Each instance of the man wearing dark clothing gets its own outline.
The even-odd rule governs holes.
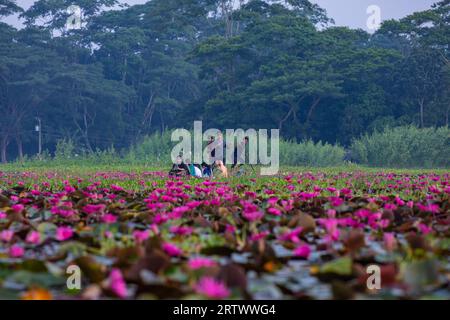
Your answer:
[[[169,176],[186,176],[190,174],[189,171],[189,167],[185,164],[180,156],[178,157],[177,158],[177,163],[173,164],[172,168],[169,173]]]

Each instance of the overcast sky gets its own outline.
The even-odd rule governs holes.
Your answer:
[[[367,22],[369,15],[367,12],[367,8],[372,5],[376,5],[380,8],[381,18],[383,20],[395,18],[396,19],[400,18],[417,11],[421,11],[429,8],[434,3],[439,0],[309,0],[318,4],[327,10],[329,16],[335,20],[337,26],[348,26],[352,28],[362,28],[367,30]],[[21,6],[26,9],[35,1],[33,0],[18,0],[17,3]],[[16,26],[20,25],[16,17],[9,17],[3,20]],[[144,3],[148,0],[121,0],[131,5]]]

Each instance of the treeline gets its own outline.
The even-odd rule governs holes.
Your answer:
[[[40,119],[44,149],[54,154],[59,140],[72,141],[79,154],[93,154],[113,149],[122,152],[138,145],[145,136],[180,127],[190,128],[195,120],[203,120],[205,128],[280,128],[282,137],[290,141],[313,141],[350,147],[353,140],[384,128],[405,125],[414,125],[421,128],[448,126],[450,99],[450,69],[449,58],[450,28],[450,0],[439,1],[428,11],[415,13],[398,21],[388,21],[374,34],[342,27],[336,27],[323,9],[305,0],[288,0],[283,2],[243,1],[236,7],[233,0],[156,0],[118,10],[103,10],[117,6],[117,0],[62,0],[56,1],[38,0],[25,12],[11,0],[0,0],[0,17],[19,12],[26,26],[19,30],[0,22],[0,153],[2,162],[36,154],[38,150],[38,133],[34,128]],[[82,29],[67,29],[66,24],[70,15],[66,9],[73,4],[82,8]],[[365,160],[361,150],[360,162]]]

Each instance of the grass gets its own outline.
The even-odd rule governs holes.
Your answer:
[[[0,171],[7,172],[22,172],[27,171],[39,173],[40,172],[54,172],[72,174],[103,172],[116,172],[133,173],[154,172],[158,171],[163,172],[169,172],[171,165],[148,165],[142,164],[138,165],[116,164],[107,165],[103,164],[98,165],[90,163],[75,162],[63,163],[52,162],[50,163],[43,163],[33,162],[22,164],[18,163],[0,164]],[[413,169],[384,168],[370,167],[352,164],[342,166],[319,168],[318,167],[290,166],[282,166],[279,171],[281,174],[307,172],[321,172],[330,174],[344,172],[358,172],[362,171],[370,173],[378,172],[383,173],[425,174],[430,173],[442,174],[449,173],[450,169],[423,169],[419,168]],[[259,169],[256,165],[255,169]]]

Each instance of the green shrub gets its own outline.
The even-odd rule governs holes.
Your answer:
[[[360,138],[353,141],[351,147],[352,157],[359,163],[366,165],[378,167],[409,168],[419,167],[424,168],[446,168],[450,167],[450,129],[445,127],[439,128],[428,128],[422,129],[412,126],[403,126],[405,127],[387,128],[382,131],[376,131],[370,135],[366,134]]]
[[[280,164],[290,166],[312,166],[317,167],[338,166],[344,164],[345,150],[339,146],[321,142],[315,143],[310,140],[299,143],[281,140],[280,143]]]
[[[75,154],[75,146],[74,142],[70,139],[64,139],[62,140],[58,140],[57,142],[54,159],[58,161],[62,161],[74,158]]]
[[[171,141],[171,132],[165,131],[163,134],[155,133],[149,136],[145,136],[140,142],[130,148],[130,149],[125,156],[125,160],[132,163],[162,164],[166,164],[171,163],[171,152],[174,145]]]

